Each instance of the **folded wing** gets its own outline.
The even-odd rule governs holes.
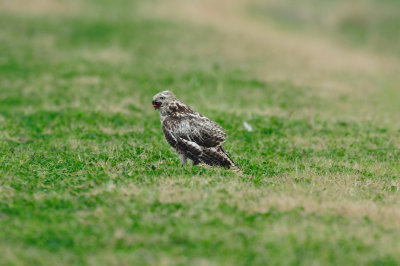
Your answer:
[[[188,130],[187,135],[180,136],[194,142],[201,146],[210,148],[211,147],[215,147],[224,142],[226,138],[226,134],[223,129],[216,123],[212,121],[205,117],[197,117],[189,117],[188,120],[190,130]]]

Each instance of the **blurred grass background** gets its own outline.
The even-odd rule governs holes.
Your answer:
[[[396,265],[400,262],[399,161],[400,152],[399,61],[399,21],[400,5],[395,1],[244,1],[126,1],[1,0],[0,5],[0,247],[0,265],[64,265],[68,264],[109,265],[139,264],[254,265],[277,264],[287,265],[334,264]],[[152,95],[164,89],[172,89],[178,97],[200,112],[221,124],[228,132],[227,149],[246,174],[242,177],[225,170],[186,166],[181,168],[177,157],[163,138],[158,115],[151,107]],[[246,121],[254,128],[253,132],[246,131],[242,124]]]
[[[275,23],[283,28],[290,30],[328,36],[354,48],[366,48],[371,49],[375,52],[399,56],[400,20],[399,16],[400,4],[398,1],[393,1],[359,0],[350,2],[346,1],[322,1],[306,0],[304,1],[267,1],[255,4],[250,8],[254,13]]]

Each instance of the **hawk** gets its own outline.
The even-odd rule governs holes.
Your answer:
[[[232,169],[236,172],[242,172],[229,156],[222,145],[226,138],[226,134],[223,128],[215,122],[200,114],[194,111],[185,104],[176,98],[172,91],[167,90],[156,94],[153,98],[152,104],[155,109],[159,110],[163,132],[168,143],[175,149],[179,156],[182,167],[186,162],[187,158],[193,161],[193,165],[204,164],[211,166],[219,166]]]

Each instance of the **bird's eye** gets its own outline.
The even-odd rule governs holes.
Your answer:
[[[160,100],[164,100],[166,98],[164,97],[160,97]]]

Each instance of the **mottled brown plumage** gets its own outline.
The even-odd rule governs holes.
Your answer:
[[[212,166],[221,166],[226,168],[230,168],[238,172],[241,172],[237,165],[236,165],[226,152],[222,145],[226,138],[226,134],[221,126],[191,109],[185,104],[177,99],[171,91],[164,91],[157,94],[153,97],[153,107],[159,110],[161,118],[162,129],[168,143],[176,150],[183,166],[188,158],[193,161],[194,165],[202,163]]]

